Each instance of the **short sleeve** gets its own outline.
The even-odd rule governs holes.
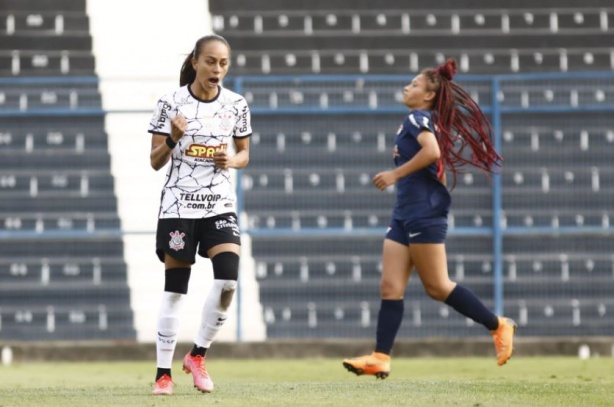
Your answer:
[[[408,124],[412,129],[411,133],[417,136],[424,130],[435,133],[431,119],[430,113],[423,111],[412,111],[407,118]]]
[[[157,103],[153,114],[150,121],[148,133],[152,133],[170,135],[171,133],[170,113],[172,110],[172,106],[165,98],[161,98]]]
[[[251,114],[247,102],[244,98],[241,98],[237,106],[238,110],[237,120],[234,131],[233,136],[235,138],[242,138],[250,136],[252,134],[251,121]]]

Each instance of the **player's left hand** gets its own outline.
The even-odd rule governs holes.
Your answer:
[[[213,159],[216,166],[221,169],[227,169],[231,168],[232,161],[232,157],[228,155],[227,151],[223,150],[218,150],[220,151],[215,152],[213,156]]]

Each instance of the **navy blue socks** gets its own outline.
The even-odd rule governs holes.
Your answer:
[[[403,318],[404,308],[404,300],[390,300],[382,299],[378,316],[375,352],[383,353],[389,355],[390,355],[397,334]]]
[[[404,300],[390,300],[382,299],[378,316],[375,352],[382,353],[390,355],[397,334],[403,319],[404,309]],[[497,329],[499,324],[498,317],[489,310],[484,305],[475,294],[466,288],[457,284],[444,302],[461,314],[484,326],[491,331]]]
[[[457,284],[456,286],[445,300],[445,303],[461,314],[481,324],[491,331],[497,329],[498,325],[498,317],[485,307],[483,303],[469,290],[462,286]]]

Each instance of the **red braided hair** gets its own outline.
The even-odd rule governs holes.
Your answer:
[[[500,167],[502,158],[497,152],[492,144],[492,127],[478,105],[464,89],[452,81],[457,69],[457,65],[455,59],[449,59],[435,69],[425,69],[420,73],[426,78],[428,90],[436,92],[432,108],[432,114],[436,135],[441,152],[440,172],[444,166],[452,172],[455,186],[458,167],[469,164],[481,169],[489,175],[495,171],[494,167]],[[468,146],[470,151],[465,150]]]

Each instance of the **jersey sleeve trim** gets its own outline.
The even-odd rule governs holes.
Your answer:
[[[166,136],[170,136],[170,133],[162,132],[158,130],[148,130],[148,134],[149,133],[153,135],[157,134],[160,135]]]
[[[434,133],[434,129],[432,128],[432,124],[431,120],[430,115],[426,115],[421,112],[413,112],[408,115],[407,119],[409,123],[409,125],[414,127],[418,129],[416,135],[420,134],[424,130],[429,132]]]

